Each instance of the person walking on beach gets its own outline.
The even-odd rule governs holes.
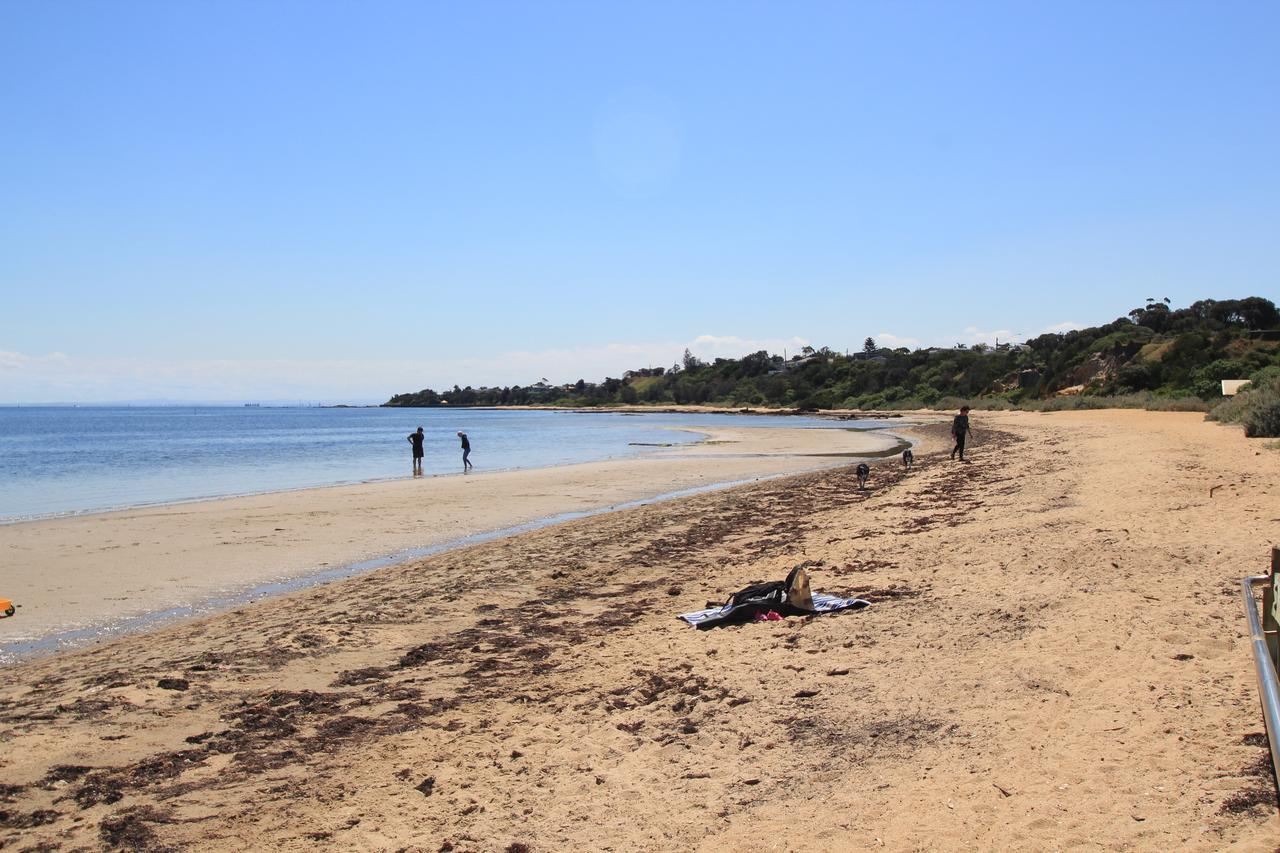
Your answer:
[[[955,440],[955,445],[951,453],[951,460],[955,459],[958,451],[961,463],[968,461],[964,457],[966,438],[972,436],[969,420],[970,406],[961,406],[960,413],[954,417],[951,429],[951,433]]]
[[[407,439],[412,445],[413,469],[413,473],[416,477],[423,473],[422,468],[424,452],[424,429],[420,425],[415,432],[408,435]]]
[[[470,443],[466,432],[459,431],[457,435],[461,440],[462,457],[464,465],[464,472],[474,466],[469,461],[469,455],[471,451]]]

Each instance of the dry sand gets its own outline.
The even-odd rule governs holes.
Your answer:
[[[705,430],[707,441],[629,459],[538,469],[430,477],[278,493],[0,525],[0,554],[4,554],[1,594],[21,604],[20,618],[0,620],[0,663],[5,646],[65,632],[107,628],[122,619],[172,608],[189,607],[266,583],[276,582],[412,549],[420,549],[565,513],[587,511],[721,482],[746,480],[844,463],[839,455],[893,448],[900,440],[884,434],[837,429],[748,428]]]
[[[856,493],[846,470],[815,472],[593,517],[444,554],[11,670],[0,690],[0,842],[12,845],[411,850],[1030,849],[1273,850],[1280,835],[1237,580],[1264,568],[1280,514],[1280,455],[1191,413],[976,414],[972,466],[925,452],[943,443],[942,427],[926,428],[916,473],[878,462],[867,494]],[[815,590],[867,596],[876,605],[861,612],[698,632],[673,619],[754,580],[776,577],[807,561]]]

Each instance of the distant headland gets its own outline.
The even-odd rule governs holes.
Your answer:
[[[964,402],[981,409],[1051,409],[1119,407],[1207,411],[1219,406],[1223,419],[1243,422],[1252,435],[1280,435],[1280,312],[1271,300],[1257,296],[1240,299],[1201,300],[1183,308],[1172,308],[1168,300],[1153,299],[1106,325],[1041,335],[1021,343],[908,349],[879,347],[869,336],[858,353],[808,347],[788,358],[761,350],[737,359],[718,358],[708,364],[688,351],[670,368],[641,368],[597,382],[549,383],[544,379],[527,386],[433,389],[395,395],[383,405],[395,407],[542,406],[589,408],[623,406],[712,405],[735,409],[754,407],[803,411],[952,408]],[[1223,395],[1223,380],[1249,380],[1242,395],[1229,401]],[[1259,407],[1269,410],[1252,428],[1250,411]]]

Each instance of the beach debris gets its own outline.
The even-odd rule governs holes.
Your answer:
[[[1003,797],[1007,798],[1012,796],[1011,792],[1006,789],[998,784],[993,782],[993,787],[995,787]]]
[[[169,815],[150,806],[139,806],[125,809],[103,820],[99,828],[100,839],[109,847],[118,847],[135,850],[156,849],[156,835],[147,824],[165,824],[174,822]]]
[[[793,698],[811,698],[818,695],[820,691],[814,690],[801,690],[793,694]]]
[[[28,829],[52,823],[57,820],[61,813],[55,810],[45,809],[38,809],[28,813],[0,811],[0,827],[15,829]]]
[[[55,790],[63,787],[68,783],[75,781],[93,770],[93,767],[80,765],[54,765],[47,771],[45,776],[40,783],[40,787],[50,790]]]
[[[13,616],[16,612],[16,605],[9,599],[0,598],[0,618],[9,617]]]
[[[435,776],[428,776],[418,785],[414,787],[425,796],[430,796],[433,792],[435,784]]]
[[[189,689],[189,683],[186,679],[167,677],[158,680],[157,687],[164,689],[178,691],[185,691]]]

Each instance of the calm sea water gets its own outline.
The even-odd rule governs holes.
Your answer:
[[[722,426],[843,428],[881,426],[876,422],[835,422],[812,418],[691,414],[623,414],[493,410],[200,407],[0,407],[0,520],[7,520],[401,477],[411,473],[411,448],[405,437],[421,424],[426,432],[425,472],[429,475],[461,473],[461,454],[456,431],[468,432],[476,471],[537,467],[633,456],[654,450],[642,444],[696,442],[698,435],[668,429]]]

